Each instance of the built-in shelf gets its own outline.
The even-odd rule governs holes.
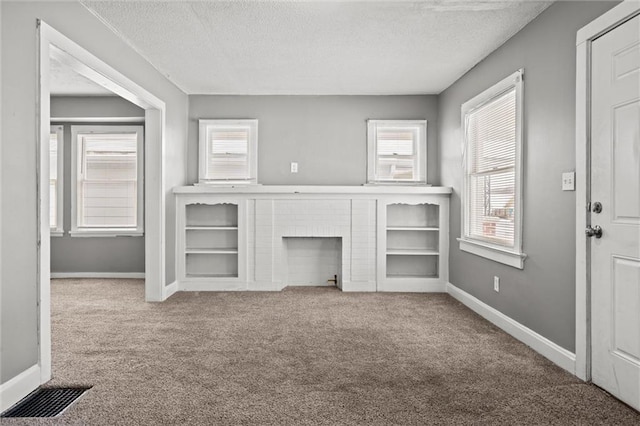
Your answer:
[[[213,278],[238,278],[238,262],[239,248],[238,233],[238,205],[234,203],[194,203],[184,205],[184,227],[179,244],[182,250],[183,263],[181,267],[184,277],[199,280]]]
[[[440,253],[436,250],[431,250],[409,249],[388,249],[386,253],[388,255],[416,256],[436,256]]]
[[[429,279],[438,279],[438,267],[440,254],[439,243],[441,238],[440,229],[439,205],[427,203],[401,203],[387,203],[385,211],[385,254],[386,278],[389,288],[406,289],[405,283],[410,279],[413,284],[425,282]]]

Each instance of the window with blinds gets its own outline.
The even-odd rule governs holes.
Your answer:
[[[368,183],[426,183],[426,121],[418,120],[368,120]]]
[[[93,128],[86,126],[74,126],[72,130],[76,142],[75,171],[75,230],[106,231],[118,230],[141,231],[142,217],[142,126],[115,126],[103,128]]]
[[[49,158],[50,192],[49,196],[50,218],[50,228],[52,233],[61,233],[63,230],[63,219],[62,215],[63,211],[62,207],[63,199],[62,170],[63,136],[63,126],[51,126],[49,142]]]
[[[464,230],[463,240],[477,241],[509,251],[520,252],[521,248],[520,233],[520,208],[521,188],[520,181],[522,128],[521,123],[522,89],[522,75],[520,71],[463,105],[465,173],[463,204]]]
[[[200,120],[200,181],[208,183],[255,183],[257,174],[257,120]]]

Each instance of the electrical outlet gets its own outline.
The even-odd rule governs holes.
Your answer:
[[[290,169],[292,174],[293,173],[298,173],[298,163],[296,162],[291,162]]]
[[[493,287],[494,287],[494,291],[498,292],[500,291],[499,286],[500,288],[500,279],[498,276],[494,276]]]
[[[575,189],[575,172],[566,172],[562,174],[562,190],[565,191],[574,191]]]

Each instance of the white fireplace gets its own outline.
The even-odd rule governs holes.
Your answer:
[[[338,287],[345,291],[445,291],[448,270],[448,224],[450,187],[395,187],[259,186],[237,187],[194,186],[174,188],[176,196],[176,281],[179,290],[212,291],[245,290],[278,291],[289,285],[321,285],[334,275],[339,277]]]

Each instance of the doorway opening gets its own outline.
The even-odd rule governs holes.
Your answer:
[[[51,181],[50,168],[51,72],[51,58],[89,81],[98,85],[144,110],[144,196],[144,246],[145,300],[150,301],[160,301],[166,298],[165,287],[165,210],[164,163],[165,103],[161,100],[44,22],[38,21],[39,47],[38,65],[39,69],[38,128],[38,251],[39,356],[40,380],[42,384],[51,379],[51,311],[50,288],[51,253],[50,234],[50,191]]]

